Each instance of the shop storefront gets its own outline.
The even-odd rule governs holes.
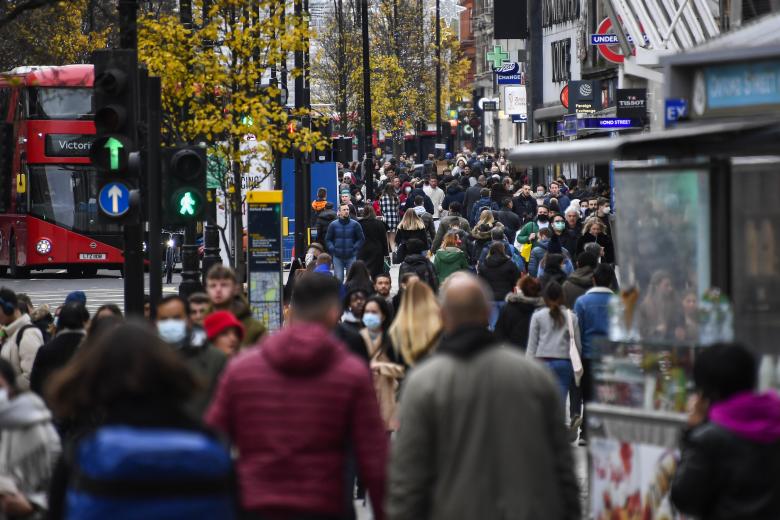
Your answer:
[[[643,518],[681,518],[672,510],[668,497],[680,428],[685,424],[685,405],[692,390],[692,366],[698,352],[714,342],[735,339],[751,347],[761,359],[760,385],[780,387],[777,338],[780,334],[780,210],[775,202],[780,189],[780,47],[718,49],[677,55],[663,60],[666,102],[690,117],[674,129],[612,138],[582,139],[573,142],[534,144],[513,149],[509,158],[521,165],[555,164],[561,162],[612,164],[617,213],[614,228],[621,292],[611,306],[610,336],[603,341],[593,369],[593,401],[587,404],[590,460],[591,513],[596,519],[640,512]]]

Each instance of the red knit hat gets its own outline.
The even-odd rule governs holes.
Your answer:
[[[217,311],[205,317],[204,324],[204,328],[209,340],[213,340],[227,329],[231,327],[235,327],[238,330],[239,338],[243,339],[245,331],[243,324],[239,321],[237,319],[231,311]]]

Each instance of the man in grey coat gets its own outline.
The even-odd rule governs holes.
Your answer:
[[[558,391],[550,373],[535,361],[527,359],[515,349],[503,348],[487,329],[491,310],[490,291],[474,276],[463,272],[451,275],[440,290],[444,334],[437,352],[414,369],[407,380],[401,402],[400,427],[392,450],[387,517],[392,520],[539,519],[551,520],[580,518],[580,504],[572,454],[561,418]]]

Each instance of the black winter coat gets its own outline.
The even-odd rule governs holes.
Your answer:
[[[516,213],[523,223],[525,223],[535,218],[537,210],[537,200],[532,196],[527,197],[518,196],[513,199],[513,211]]]
[[[432,263],[426,258],[420,254],[408,254],[401,265],[399,271],[399,278],[404,274],[408,272],[414,272],[423,281],[427,283],[435,292],[438,290],[438,280]]]
[[[325,247],[326,245],[325,239],[330,223],[337,219],[337,214],[335,210],[331,209],[326,209],[321,211],[317,218],[315,226],[317,231],[317,236],[316,241]]]
[[[442,203],[442,208],[448,211],[449,205],[453,202],[459,202],[462,206],[465,196],[465,192],[460,187],[456,188],[447,188],[444,199]]]
[[[614,247],[613,242],[610,236],[603,233],[601,233],[596,237],[588,233],[588,234],[583,235],[578,239],[576,253],[578,255],[584,251],[585,246],[587,243],[596,242],[604,248],[604,255],[602,258],[602,262],[610,264],[614,264],[615,260]]]
[[[530,328],[531,317],[536,310],[544,306],[544,302],[541,297],[531,298],[522,295],[522,294],[511,293],[506,296],[506,304],[500,312],[495,328],[495,333],[497,337],[518,347],[524,351],[526,350]]]
[[[84,331],[77,331],[65,330],[57,335],[38,350],[33,365],[30,377],[30,382],[31,390],[42,396],[44,387],[51,374],[63,367],[67,364],[76,352],[79,345],[85,337]]]
[[[470,217],[473,206],[481,197],[481,190],[486,187],[478,183],[473,186],[469,187],[466,191],[464,196],[463,207],[461,213],[463,215],[468,219]]]
[[[365,237],[365,241],[358,255],[358,259],[363,260],[366,264],[370,273],[373,277],[384,272],[384,257],[389,254],[388,249],[387,231],[383,222],[377,219],[373,218],[371,219],[364,219],[359,222],[361,226]]]
[[[522,224],[520,218],[512,211],[508,209],[503,209],[493,213],[495,217],[504,227],[505,235],[510,244],[514,244],[517,233],[520,229]]]
[[[479,265],[479,274],[488,284],[493,292],[493,300],[499,302],[504,300],[507,294],[511,292],[519,276],[519,270],[509,257],[500,255],[494,255],[486,257],[486,260]]]
[[[430,246],[430,242],[428,232],[425,228],[418,230],[407,230],[399,228],[396,233],[396,237],[395,239],[397,247],[397,262],[399,263],[403,262],[406,255],[406,243],[411,239],[419,239],[421,242]]]
[[[714,423],[706,423],[685,432],[682,441],[682,455],[671,488],[671,499],[676,508],[686,515],[692,515],[703,520],[767,520],[780,518],[780,439],[770,443],[752,442]]]
[[[409,209],[413,209],[415,205],[414,200],[419,194],[423,199],[423,204],[426,210],[429,214],[433,215],[434,211],[434,207],[432,201],[424,191],[423,189],[419,188],[414,188],[409,194],[403,207],[402,212],[404,212]]]

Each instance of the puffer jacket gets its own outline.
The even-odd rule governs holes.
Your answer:
[[[335,257],[345,260],[356,257],[362,246],[365,240],[364,234],[362,229],[358,222],[352,219],[343,219],[339,218],[329,225],[326,236],[326,245],[330,254]]]

